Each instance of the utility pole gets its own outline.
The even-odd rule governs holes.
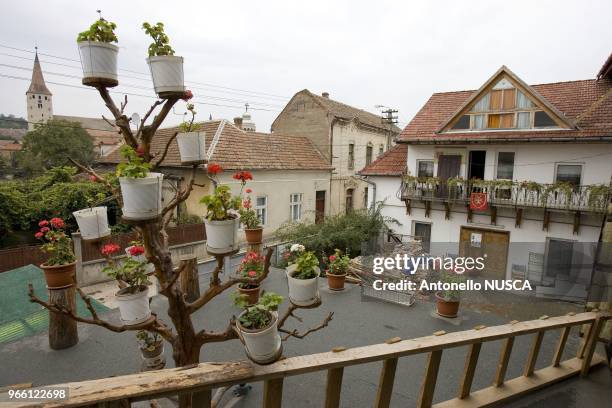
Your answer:
[[[377,105],[378,108],[385,108],[381,112],[381,120],[383,124],[388,124],[387,150],[391,148],[393,131],[393,126],[398,123],[398,115],[397,117],[398,110],[381,105]]]

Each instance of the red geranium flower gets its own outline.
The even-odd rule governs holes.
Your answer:
[[[251,204],[250,200],[246,199],[244,200],[243,201],[243,207],[246,209],[250,209],[251,205]]]
[[[97,182],[98,181],[98,177],[97,177],[94,175],[90,175],[89,177],[90,181],[95,182]]]
[[[249,271],[247,274],[249,277],[255,277],[257,276],[257,272],[254,270]]]
[[[137,147],[136,152],[137,156],[142,157],[144,156],[145,152],[144,148],[142,146],[138,146],[138,149]]]
[[[113,243],[109,243],[104,245],[101,251],[102,254],[107,256],[118,252],[122,249],[121,248],[118,244]]]
[[[248,194],[252,193],[252,189],[250,188],[248,188],[244,191]]]
[[[142,246],[137,245],[129,248],[129,252],[131,256],[136,256],[144,254],[145,250],[146,249]]]
[[[55,217],[50,220],[51,225],[55,228],[59,229],[63,229],[65,227],[65,223],[64,222],[61,218]]]
[[[239,180],[244,183],[248,180],[253,180],[253,177],[251,172],[247,171],[239,171],[234,174],[233,177],[235,180]]]
[[[43,238],[44,234],[43,233],[39,231],[39,233],[38,231],[35,235],[34,234],[35,238],[39,239]]]
[[[207,165],[207,170],[208,174],[215,175],[223,171],[222,167],[218,164],[214,163]]]
[[[44,227],[49,225],[49,222],[46,220],[42,220],[38,223],[39,227]]]
[[[336,257],[335,255],[331,255],[329,258],[330,263],[331,262],[335,261]]]
[[[191,90],[186,90],[183,97],[182,96],[182,100],[187,101],[193,98],[193,94]]]
[[[44,234],[45,233],[51,230],[49,229],[51,228],[46,227],[42,227],[40,230],[40,232]]]

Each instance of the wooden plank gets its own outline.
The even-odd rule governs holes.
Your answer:
[[[536,333],[533,340],[532,344],[524,371],[523,375],[526,377],[533,375],[534,370],[537,359],[541,345],[544,335],[545,331],[541,331]]]
[[[417,404],[417,408],[427,408],[431,407],[439,368],[442,354],[442,350],[436,350],[429,353],[428,361],[421,388],[419,398]]]
[[[263,402],[263,408],[280,408],[282,404],[282,399],[283,377],[266,380],[264,383]]]
[[[203,391],[194,392],[192,395],[192,407],[203,408],[211,408],[212,389],[202,390]]]
[[[587,332],[583,334],[581,344],[577,353],[577,358],[583,358],[587,347],[588,339],[589,339],[594,328],[595,323],[595,319],[591,324],[589,324]]]
[[[479,355],[481,349],[482,343],[474,343],[470,348],[466,358],[464,370],[463,377],[461,381],[458,394],[458,398],[463,399],[470,395],[471,388],[474,376]]]
[[[281,375],[285,377],[329,369],[418,354],[476,343],[504,339],[515,336],[562,328],[568,325],[579,325],[593,322],[598,315],[592,311],[569,316],[552,317],[545,320],[535,320],[497,326],[488,327],[478,331],[472,330],[448,333],[443,336],[429,336],[401,341],[391,344],[381,344],[351,348],[341,352],[329,352],[292,357],[265,366],[255,365],[247,361],[226,363],[201,363],[194,367],[168,369],[57,385],[70,388],[70,399],[57,403],[44,404],[44,408],[59,407],[75,407],[114,399],[125,398],[135,401],[165,396],[205,388],[212,388],[249,382],[263,381]],[[25,404],[15,404],[15,408],[25,407]],[[609,319],[609,314],[602,318]]]
[[[380,376],[374,408],[388,408],[390,404],[398,360],[397,358],[383,360],[383,365]]]
[[[549,366],[535,372],[533,376],[527,377],[521,376],[505,382],[503,387],[497,387],[493,386],[471,393],[468,398],[462,399],[457,398],[434,405],[434,408],[470,408],[500,406],[504,402],[526,394],[563,380],[576,375],[580,372],[582,360],[577,358],[564,361],[559,367]],[[596,355],[592,362],[592,365],[601,364],[606,360],[602,357]]]
[[[561,333],[556,349],[552,362],[552,367],[557,367],[561,360],[563,353],[569,334],[571,330],[571,327],[566,327],[561,330]]]
[[[593,330],[591,330],[591,335],[589,339],[585,343],[587,346],[586,350],[582,364],[581,371],[581,376],[586,376],[588,373],[591,366],[591,361],[593,357],[599,336],[600,333],[606,321],[604,318],[598,317],[594,323],[592,324]]]
[[[343,373],[344,369],[341,367],[339,368],[335,368],[328,370],[327,375],[326,393],[325,402],[325,408],[335,408],[339,407],[340,403],[341,392]]]
[[[508,370],[508,363],[510,360],[510,355],[512,352],[512,347],[514,344],[514,337],[509,337],[504,343],[502,347],[501,352],[499,355],[499,361],[497,364],[497,371],[493,380],[493,386],[498,387],[503,384],[506,377],[506,370]]]

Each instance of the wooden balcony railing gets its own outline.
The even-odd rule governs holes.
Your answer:
[[[211,389],[239,384],[263,381],[264,387],[262,407],[273,408],[282,406],[283,381],[285,377],[320,371],[327,371],[327,383],[323,405],[327,408],[339,407],[340,403],[344,367],[375,362],[381,362],[379,382],[374,406],[378,408],[389,407],[393,390],[395,374],[399,358],[420,354],[428,354],[417,405],[421,408],[432,406],[443,351],[454,347],[469,346],[463,373],[459,380],[456,398],[436,404],[435,407],[473,407],[488,406],[538,389],[577,374],[587,375],[590,367],[606,360],[594,353],[600,331],[611,315],[595,312],[590,312],[549,318],[544,316],[537,320],[511,323],[492,327],[478,326],[471,330],[450,333],[438,332],[431,336],[407,340],[391,339],[385,343],[348,349],[338,348],[329,352],[288,358],[266,366],[256,365],[250,362],[214,363],[202,363],[197,366],[162,370],[102,379],[56,385],[69,388],[68,400],[38,404],[17,401],[11,407],[127,407],[133,402],[186,393],[192,394],[195,407],[211,407]],[[490,387],[472,392],[472,384],[482,343],[503,340],[496,371]],[[506,373],[515,338],[524,335],[533,336],[531,349],[526,359],[522,376],[506,381]],[[550,366],[536,371],[535,366],[545,332],[560,329],[560,335]],[[576,357],[561,361],[570,328],[584,324],[588,325],[588,331]],[[0,394],[0,401],[7,401],[7,392]],[[514,359],[523,358],[517,354]]]
[[[601,186],[582,185],[569,188],[554,184],[544,184],[525,182],[505,182],[497,184],[480,180],[463,181],[452,186],[442,183],[433,183],[425,181],[403,180],[401,188],[401,199],[419,199],[437,201],[456,201],[468,203],[472,193],[487,193],[488,202],[493,205],[527,207],[534,207],[552,209],[560,209],[574,211],[597,212],[605,212],[612,197],[612,188]]]

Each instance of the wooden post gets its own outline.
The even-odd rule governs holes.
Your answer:
[[[335,408],[339,407],[340,403],[341,390],[343,374],[343,367],[337,368],[329,369],[327,374],[326,395],[325,404],[325,408]]]
[[[429,353],[427,366],[420,392],[419,398],[417,404],[417,408],[429,408],[432,406],[433,396],[435,389],[436,382],[442,354],[442,350],[435,350]]]
[[[545,331],[540,331],[536,333],[533,341],[523,375],[526,377],[533,375],[534,370],[537,359],[541,345],[544,335]]]
[[[380,376],[375,404],[375,408],[388,408],[390,404],[392,393],[395,375],[398,359],[396,358],[393,358],[384,360]]]
[[[493,386],[497,387],[501,386],[504,382],[509,360],[513,346],[514,341],[514,337],[508,337],[502,347],[495,377],[493,382]]]
[[[263,401],[263,408],[281,408],[282,403],[282,399],[283,377],[267,380],[264,382]]]
[[[192,396],[192,408],[211,408],[212,389],[194,392]]]
[[[68,316],[63,314],[49,311],[49,345],[52,349],[57,350],[68,348],[77,344],[79,339],[78,338],[77,322]],[[48,290],[50,304],[54,304],[76,312],[76,290],[74,286],[62,289],[56,289]]]
[[[558,367],[560,363],[563,353],[567,339],[571,329],[571,326],[567,326],[562,329],[558,344],[553,358],[552,365],[554,367]]]
[[[188,255],[183,258],[178,268],[184,268],[180,276],[180,288],[185,295],[188,302],[192,302],[196,300],[200,297],[200,292],[198,272],[197,259],[195,255]]]
[[[475,343],[471,345],[471,346],[466,358],[463,377],[460,386],[458,396],[459,399],[464,399],[470,395],[471,387],[482,343]]]
[[[590,370],[591,362],[594,353],[596,348],[600,332],[604,325],[606,321],[602,316],[598,316],[591,326],[590,334],[589,338],[585,342],[586,348],[584,358],[582,362],[581,372],[581,376],[586,376]]]

